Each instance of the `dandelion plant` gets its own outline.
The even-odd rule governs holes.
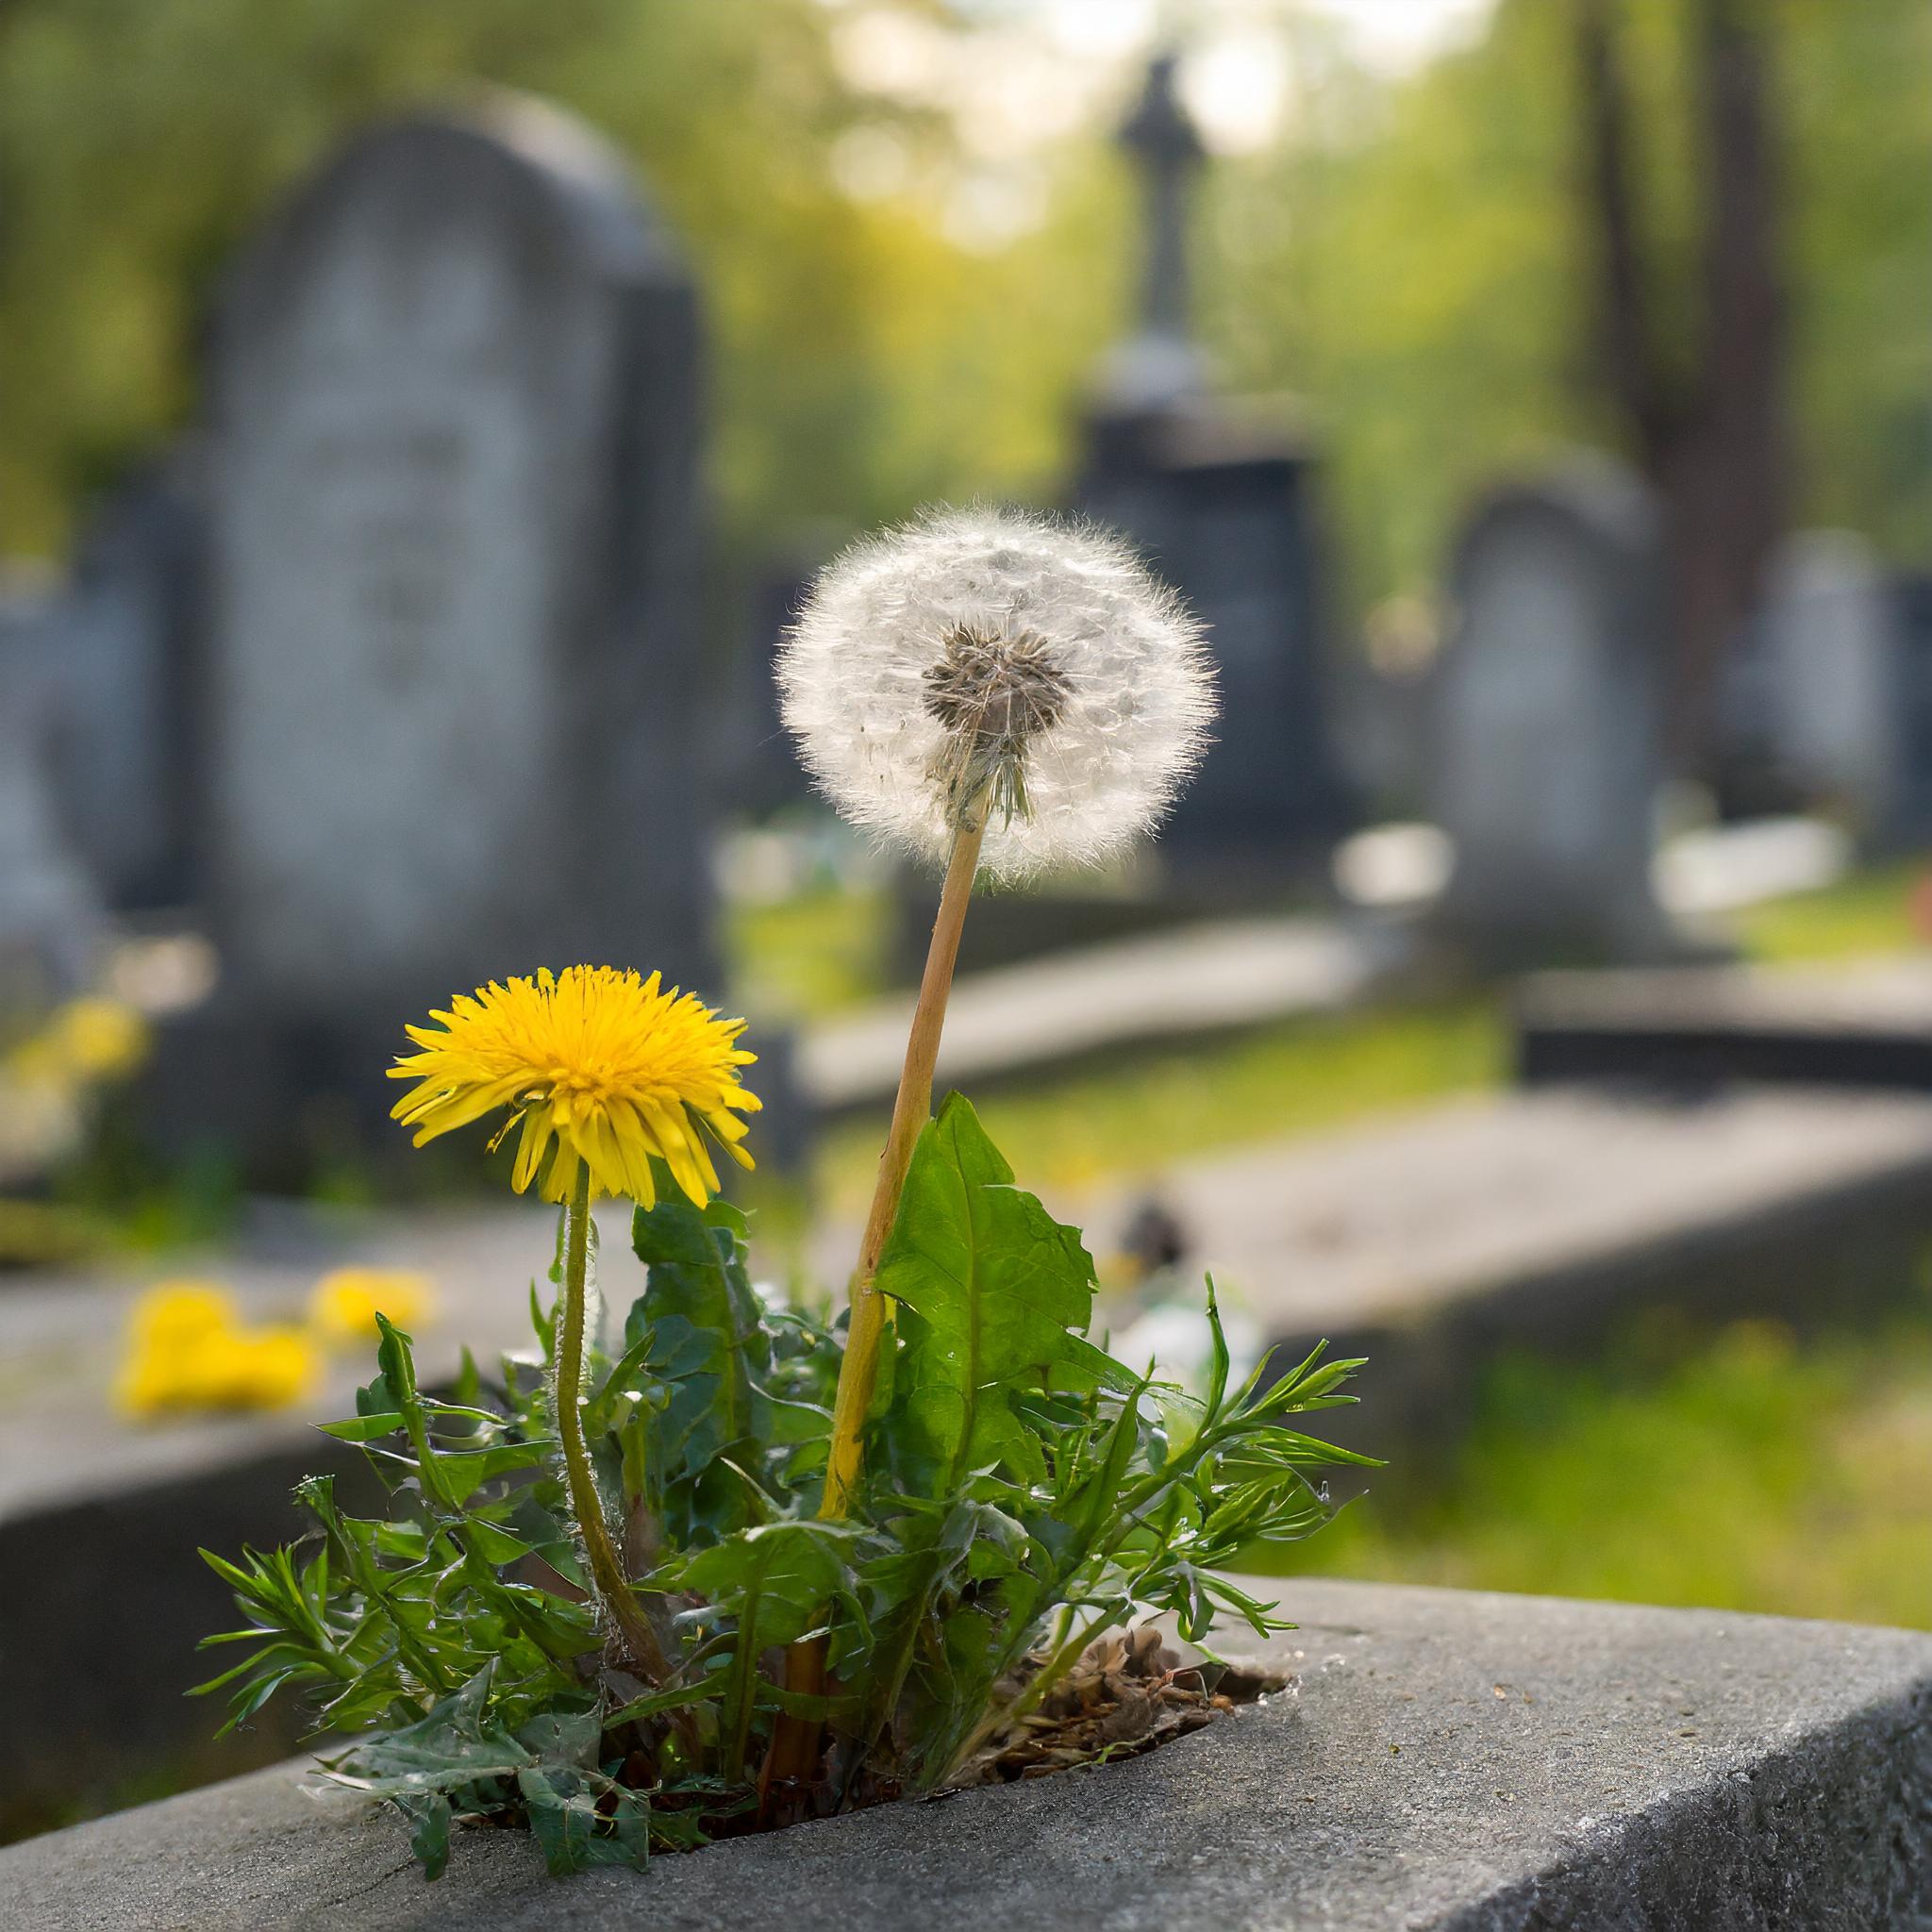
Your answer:
[[[1022,1188],[963,1097],[931,1103],[940,1032],[974,881],[1106,859],[1154,824],[1203,753],[1213,687],[1197,625],[1115,539],[1005,510],[940,514],[857,547],[820,579],[779,664],[785,715],[820,786],[855,824],[944,870],[938,914],[878,1178],[840,1319],[829,1323],[754,1284],[745,1217],[721,1198],[714,1146],[749,1167],[743,1024],[638,974],[583,967],[486,986],[433,1016],[391,1073],[414,1084],[393,1110],[420,1141],[502,1112],[518,1140],[511,1182],[560,1207],[551,1297],[531,1294],[535,1351],[425,1392],[406,1333],[383,1319],[376,1375],[332,1435],[365,1446],[390,1498],[385,1516],[352,1515],[325,1480],[302,1486],[315,1533],[295,1549],[210,1561],[233,1588],[246,1623],[208,1641],[249,1649],[204,1690],[228,1690],[235,1724],[280,1690],[306,1693],[336,1746],[324,1774],[401,1808],[429,1874],[441,1870],[458,1817],[526,1824],[554,1871],[644,1858],[723,1835],[1078,1758],[1154,1742],[1225,1708],[1211,1660],[1191,1665],[1132,1619],[1165,1612],[1181,1641],[1205,1646],[1216,1617],[1286,1627],[1224,1574],[1248,1546],[1306,1536],[1330,1513],[1308,1472],[1355,1457],[1301,1431],[1295,1419],[1335,1405],[1356,1363],[1321,1360],[1235,1380],[1209,1282],[1207,1385],[1187,1391],[1117,1361],[1092,1338],[1095,1272],[1081,1238]],[[598,1296],[593,1200],[628,1199],[641,1281],[619,1324]],[[1091,1722],[1109,1684],[1142,1715],[1129,1735]]]

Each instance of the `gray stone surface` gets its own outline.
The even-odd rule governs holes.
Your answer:
[[[1366,992],[1391,951],[1374,933],[1330,918],[1292,917],[1211,921],[959,976],[950,999],[939,1069],[941,1087],[1062,1062],[1126,1043],[1185,1038],[1350,1006]],[[901,1069],[914,998],[908,993],[813,1023],[802,1033],[798,1052],[798,1083],[810,1103],[824,1109],[891,1101]]]
[[[663,1927],[882,1932],[963,1922],[1131,1932],[1682,1932],[1751,1927],[1870,1932],[1922,1924],[1932,1907],[1932,1636],[1886,1629],[1308,1580],[1278,1586],[1303,1627],[1278,1643],[1299,1690],[1137,1761],[824,1823],[660,1860],[644,1875],[608,1872],[554,1885],[516,1834],[464,1835],[444,1880],[426,1886],[390,1818],[316,1807],[286,1768],[30,1842],[0,1855],[0,1889],[25,1926],[119,1932],[297,1926],[389,1928]]]
[[[289,1493],[304,1474],[335,1472],[347,1496],[377,1507],[375,1485],[360,1456],[315,1433],[312,1424],[354,1412],[354,1389],[374,1372],[371,1347],[353,1346],[328,1359],[321,1386],[296,1406],[275,1413],[132,1423],[115,1413],[111,1395],[129,1305],[160,1274],[212,1279],[229,1289],[247,1323],[299,1320],[308,1291],[325,1269],[349,1264],[416,1269],[431,1275],[439,1301],[434,1319],[413,1324],[425,1380],[453,1374],[463,1341],[485,1362],[505,1348],[530,1348],[525,1283],[542,1275],[554,1248],[554,1220],[544,1208],[522,1206],[497,1211],[270,1221],[230,1250],[155,1270],[10,1276],[0,1287],[0,1575],[34,1579],[31,1587],[0,1590],[0,1669],[6,1670],[5,1742],[0,1745],[0,1837],[56,1822],[75,1802],[105,1803],[162,1777],[203,1782],[285,1756],[300,1736],[288,1715],[271,1712],[250,1733],[216,1740],[220,1712],[182,1693],[214,1672],[197,1641],[234,1621],[230,1594],[195,1554],[199,1544],[231,1556],[245,1543],[267,1548],[304,1530]],[[600,1214],[614,1301],[624,1291],[625,1212]]]
[[[54,764],[64,822],[108,901],[117,909],[184,905],[193,885],[193,800],[204,698],[199,658],[204,627],[203,583],[206,522],[197,449],[192,441],[130,474],[95,509],[80,538],[71,580],[50,607],[43,645],[58,677],[60,710]]]
[[[1651,886],[1654,796],[1662,774],[1659,717],[1661,566],[1655,505],[1638,478],[1607,461],[1578,462],[1543,482],[1498,491],[1475,511],[1457,547],[1452,589],[1456,622],[1433,674],[1429,813],[1456,843],[1456,864],[1435,919],[1442,931],[1483,956],[1510,961],[1553,955],[1649,959],[1677,949]]]
[[[1359,1406],[1328,1417],[1339,1439],[1385,1456],[1442,1448],[1467,1421],[1481,1365],[1504,1350],[1586,1357],[1635,1317],[1660,1308],[1695,1323],[1770,1316],[1805,1326],[1863,1320],[1913,1295],[1932,1224],[1932,1102],[1924,1097],[1765,1088],[1684,1099],[1552,1087],[1524,1093],[1474,1096],[1396,1121],[1191,1161],[1142,1183],[1082,1195],[1047,1190],[1050,1206],[1085,1227],[1094,1254],[1108,1254],[1149,1197],[1175,1220],[1185,1241],[1175,1297],[1191,1309],[1206,1268],[1259,1344],[1277,1343],[1292,1360],[1324,1337],[1342,1354],[1368,1356]]]
[[[534,103],[506,97],[465,116],[411,118],[358,135],[301,188],[255,242],[227,285],[213,337],[211,749],[206,793],[211,910],[224,961],[221,1021],[168,1063],[205,1114],[231,1092],[270,1127],[331,1084],[373,1114],[401,1020],[490,977],[582,959],[664,969],[670,980],[710,982],[709,882],[696,693],[698,325],[691,279],[616,158],[579,125]],[[262,1070],[261,1091],[192,1076],[217,1060]]]
[[[1747,966],[1539,974],[1523,981],[1515,998],[1518,1070],[1524,1082],[1620,1081],[1687,1090],[1748,1081],[1932,1092],[1932,960],[1903,955],[1835,969]]]
[[[53,760],[59,711],[57,666],[49,651],[46,609],[34,600],[14,595],[0,603],[0,1038],[56,998],[87,986],[102,956],[108,933],[97,882],[86,868],[62,820]]]

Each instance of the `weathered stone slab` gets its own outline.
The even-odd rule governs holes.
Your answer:
[[[1384,1932],[1384,1928],[1667,1932],[1714,1927],[1906,1928],[1932,1910],[1932,1636],[1856,1626],[1306,1580],[1279,1587],[1304,1624],[1275,1647],[1299,1676],[1299,1690],[1140,1760],[924,1804],[899,1806],[658,1861],[647,1874],[608,1872],[554,1884],[519,1834],[464,1835],[444,1880],[426,1886],[412,1867],[399,1824],[369,1812],[332,1813],[300,1795],[289,1767],[30,1842],[0,1855],[0,1888],[32,1925],[103,1932],[281,1927],[451,1928],[659,1927],[668,1932],[880,1932],[973,1920],[1096,1932]]]
[[[1519,1074],[1527,1084],[1574,1080],[1621,1081],[1687,1089],[1740,1081],[1807,1083],[1842,1087],[1932,1092],[1932,960],[1905,957],[1831,970],[1748,967],[1555,973],[1533,975],[1520,988],[1515,1012]]]
[[[1461,1424],[1478,1365],[1500,1348],[1585,1352],[1640,1309],[1670,1306],[1699,1319],[1774,1314],[1802,1324],[1850,1317],[1909,1292],[1932,1222],[1932,1101],[1915,1097],[1766,1088],[1688,1100],[1552,1088],[1474,1098],[1326,1138],[1241,1150],[1170,1171],[1151,1186],[1082,1199],[1049,1195],[1050,1205],[1086,1227],[1094,1253],[1108,1253],[1151,1196],[1183,1237],[1182,1279],[1213,1270],[1225,1306],[1249,1320],[1258,1340],[1298,1357],[1321,1338],[1371,1359],[1359,1406],[1330,1418],[1341,1439],[1385,1455],[1415,1440],[1439,1445]]]

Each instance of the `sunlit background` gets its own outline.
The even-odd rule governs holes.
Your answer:
[[[235,1285],[242,1312],[288,1339],[324,1269],[374,1262],[436,1284],[423,1325],[451,1359],[472,1306],[457,1278],[500,1250],[475,1145],[408,1155],[332,1088],[331,1043],[302,1038],[277,1141],[153,1126],[145,1079],[195,1102],[253,1057],[185,1044],[234,979],[200,845],[207,824],[204,619],[169,610],[156,751],[102,727],[122,677],[66,690],[67,639],[102,640],[129,549],[119,508],[157,478],[192,549],[209,461],[212,336],[236,264],[341,146],[389,117],[523,92],[563,108],[612,143],[695,281],[703,346],[690,650],[662,685],[691,770],[690,824],[603,828],[599,886],[624,894],[681,838],[711,931],[682,932],[767,1055],[769,1158],[752,1193],[774,1279],[837,1280],[869,1190],[930,895],[804,798],[769,700],[771,645],[808,573],[857,533],[936,501],[1088,502],[1099,433],[1144,330],[1145,168],[1120,138],[1163,54],[1204,154],[1187,166],[1175,292],[1187,392],[1218,441],[1295,477],[1294,525],[1199,522],[1204,580],[1306,541],[1316,590],[1259,641],[1301,675],[1274,763],[1315,800],[1292,846],[1218,875],[1198,830],[1090,891],[976,905],[952,1049],[1019,1176],[1088,1223],[1118,1334],[1185,1357],[1203,1267],[1219,1261],[1235,1326],[1257,1348],[1331,1272],[1374,1294],[1428,1270],[1485,1216],[1509,1237],[1595,1203],[1612,1162],[1484,1161],[1459,1123],[1544,1104],[1524,1089],[1524,968],[1675,965],[1810,975],[1792,1001],[1905,1046],[1882,1077],[1911,1159],[1932,1164],[1914,1041],[1932,1029],[1932,9],[1914,0],[12,0],[0,38],[0,968],[16,938],[42,979],[0,974],[0,1468],[30,1469],[35,1508],[81,1493],[68,1458],[128,1483],[288,1450],[275,1429],[340,1400],[349,1368],[276,1416],[130,1417],[113,1407],[123,1325],[141,1290],[182,1274]],[[1690,1287],[1557,1344],[1502,1326],[1406,1415],[1395,1464],[1309,1551],[1255,1553],[1281,1567],[1932,1625],[1932,1222],[1915,1207],[1830,1237],[1884,1278],[1853,1290],[1812,1251],[1771,1253],[1741,1295]],[[1432,910],[1458,861],[1430,722],[1469,617],[1455,559],[1499,481],[1562,486],[1617,525],[1571,463],[1582,449],[1651,507],[1664,589],[1617,647],[1658,675],[1624,841],[1642,919],[1507,946],[1436,950]],[[1519,824],[1564,817],[1569,774],[1622,726],[1574,699],[1523,724],[1541,685],[1508,673],[1494,742],[1558,748]],[[1721,1142],[1732,1090],[1680,1069],[1629,1116],[1646,1187]],[[33,1806],[0,1788],[0,1830],[23,1830],[233,1765],[196,1747],[86,1774]],[[86,881],[97,853],[153,826],[102,824],[109,794],[176,816],[156,864]],[[88,970],[35,950],[54,873],[84,901]],[[1414,1132],[1441,1153],[1372,1185],[1350,1149]],[[49,790],[21,716],[53,691]],[[1889,766],[1877,781],[1843,747],[1877,713]],[[1459,1230],[1399,1236],[1413,1196]],[[362,1082],[415,1006],[396,1001]],[[185,1502],[170,1547],[208,1540]],[[1820,1143],[1801,1113],[1772,1153]],[[1374,1370],[1357,1439],[1375,1447]]]

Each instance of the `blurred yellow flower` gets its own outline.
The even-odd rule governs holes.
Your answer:
[[[336,1270],[320,1278],[308,1300],[308,1317],[311,1330],[328,1346],[358,1345],[374,1339],[378,1311],[398,1326],[410,1328],[431,1317],[435,1299],[433,1284],[428,1275],[413,1271],[351,1267]]]
[[[740,1084],[738,1070],[757,1058],[736,1045],[744,1022],[721,1019],[692,994],[661,991],[661,977],[607,968],[575,967],[491,984],[431,1015],[438,1026],[405,1028],[422,1051],[399,1057],[389,1076],[420,1083],[392,1108],[393,1117],[415,1129],[416,1145],[505,1107],[513,1110],[492,1145],[522,1124],[512,1179],[520,1192],[536,1180],[543,1199],[561,1202],[570,1196],[581,1163],[589,1167],[591,1191],[628,1196],[649,1208],[656,1201],[651,1158],[662,1158],[686,1197],[701,1208],[721,1185],[704,1138],[708,1134],[744,1168],[754,1164],[741,1143],[748,1129],[737,1113],[758,1110],[762,1103]]]
[[[19,1044],[7,1058],[6,1070],[9,1078],[22,1084],[66,1089],[125,1076],[141,1064],[149,1048],[149,1030],[140,1012],[123,1002],[90,994],[71,1000],[57,1009],[40,1031]]]
[[[149,1028],[139,1011],[120,1001],[95,995],[71,1000],[55,1015],[54,1032],[66,1063],[81,1077],[92,1080],[118,1077],[133,1071],[145,1058],[149,1044]]]
[[[314,1343],[302,1329],[281,1324],[249,1329],[238,1324],[233,1298],[214,1284],[184,1280],[160,1283],[141,1297],[128,1317],[128,1349],[114,1391],[119,1408],[134,1420],[147,1420],[169,1413],[280,1407],[301,1399],[316,1382],[320,1359]]]
[[[138,1299],[128,1318],[129,1338],[138,1349],[174,1350],[191,1347],[207,1337],[230,1329],[237,1324],[237,1311],[231,1294],[215,1283],[182,1277],[157,1283]]]

